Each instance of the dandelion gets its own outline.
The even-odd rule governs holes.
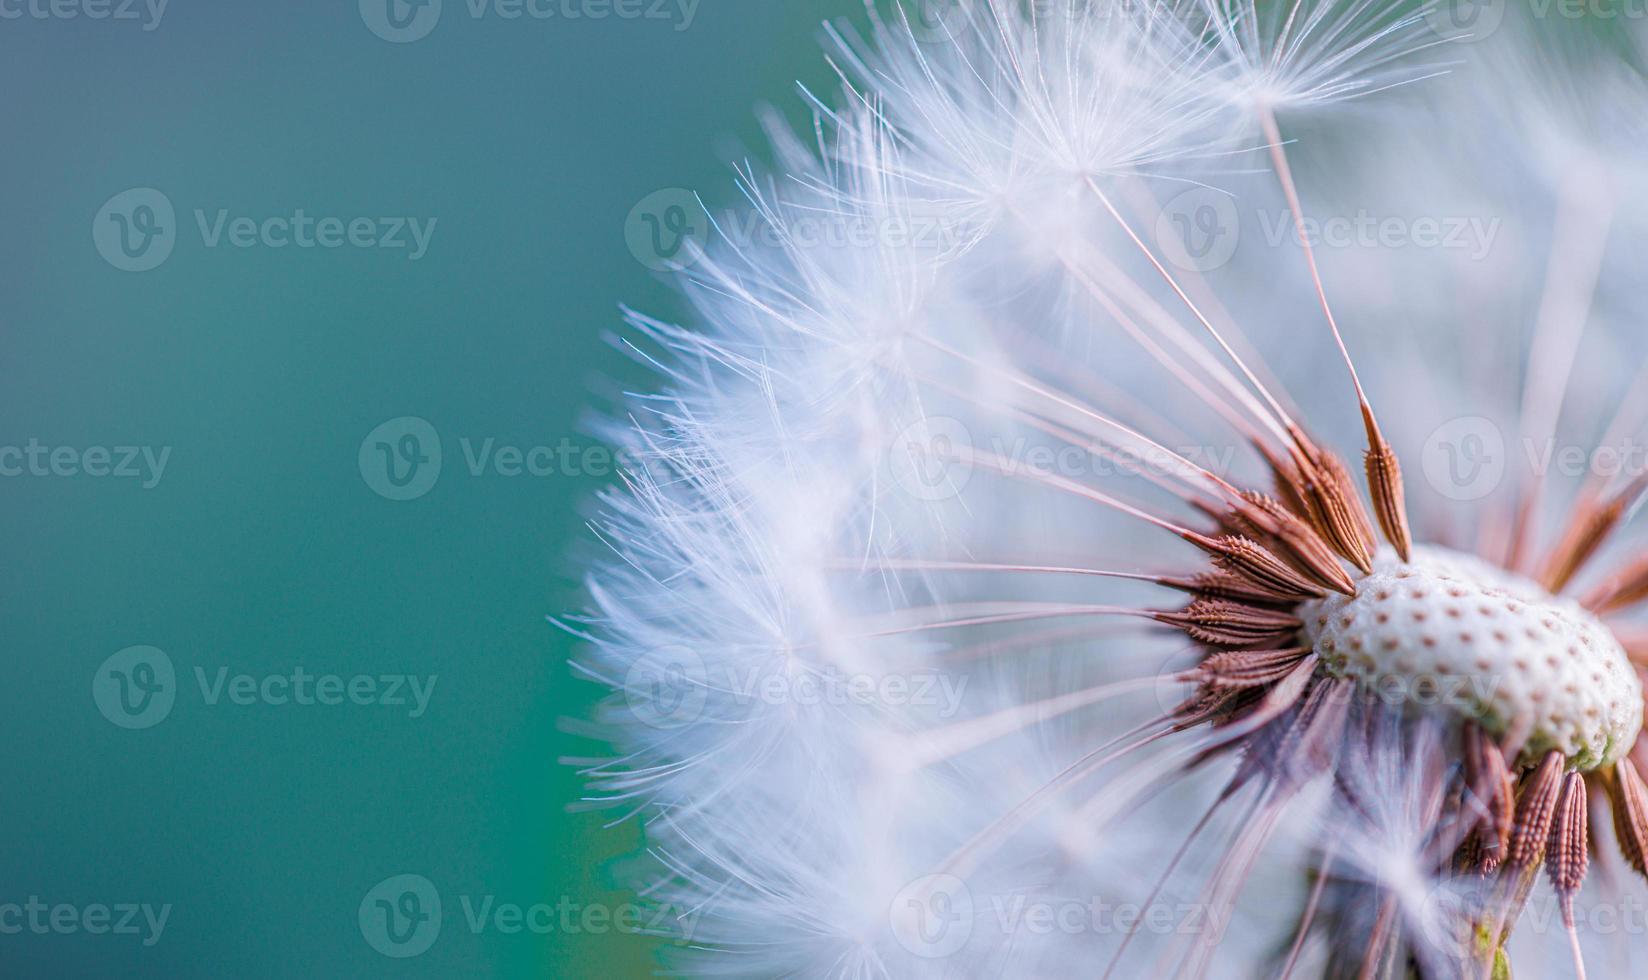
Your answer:
[[[671,967],[693,975],[1480,977],[1617,975],[1642,954],[1640,929],[1597,924],[1638,908],[1648,867],[1648,749],[1642,745],[1648,577],[1633,519],[1648,490],[1648,459],[1629,460],[1648,418],[1633,247],[1648,226],[1631,193],[1648,147],[1619,131],[1648,96],[1628,45],[1591,44],[1584,62],[1607,86],[1539,82],[1580,71],[1514,19],[1492,37],[1448,46],[1453,69],[1440,76],[1423,9],[1371,1],[984,0],[955,6],[938,31],[897,10],[871,10],[867,30],[830,26],[840,98],[808,97],[816,116],[806,141],[772,122],[773,166],[740,169],[751,225],[696,255],[682,282],[697,314],[688,326],[633,313],[627,349],[663,374],[660,392],[632,398],[607,433],[634,463],[591,524],[612,555],[591,567],[591,611],[560,623],[588,644],[578,669],[614,692],[583,733],[613,748],[584,759],[591,807],[643,821],[649,853],[634,863],[636,890],[668,913]],[[1569,166],[1526,144],[1547,116]],[[865,236],[816,235],[819,225],[872,230]]]

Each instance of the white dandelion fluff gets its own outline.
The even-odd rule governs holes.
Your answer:
[[[588,806],[646,829],[633,886],[667,914],[669,968],[693,975],[860,977],[986,976],[1461,977],[1620,975],[1641,947],[1648,830],[1643,672],[1648,666],[1648,567],[1633,519],[1648,489],[1648,373],[1635,259],[1648,222],[1637,203],[1648,97],[1632,45],[1565,35],[1553,51],[1545,25],[1511,20],[1487,37],[1438,34],[1425,7],[1372,0],[977,0],[924,19],[885,5],[827,32],[841,92],[809,97],[815,124],[799,134],[770,119],[771,163],[739,168],[741,198],[680,278],[694,314],[684,325],[632,313],[626,346],[661,378],[605,430],[632,463],[591,524],[609,554],[589,570],[590,610],[561,623],[586,643],[577,668],[613,693],[581,731],[611,748],[587,760]]]

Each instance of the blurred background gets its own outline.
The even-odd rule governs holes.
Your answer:
[[[545,618],[579,604],[575,562],[585,502],[611,475],[611,459],[582,427],[585,412],[636,371],[603,340],[623,301],[667,317],[680,307],[656,271],[676,251],[690,190],[727,200],[734,147],[756,137],[753,108],[765,98],[798,115],[795,81],[830,84],[815,40],[823,17],[859,10],[856,0],[297,0],[276,4],[174,0],[19,0],[0,5],[0,216],[0,577],[1,731],[0,974],[9,977],[632,976],[655,962],[610,863],[639,846],[633,823],[603,831],[603,815],[567,814],[580,782],[557,757],[589,749],[558,731],[599,694],[566,669],[571,645]]]

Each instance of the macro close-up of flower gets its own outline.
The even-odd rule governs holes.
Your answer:
[[[825,26],[830,88],[803,87],[799,114],[767,110],[761,149],[739,153],[727,187],[678,199],[650,223],[659,271],[680,290],[679,313],[633,308],[612,343],[653,377],[603,406],[600,430],[629,464],[592,507],[586,608],[555,619],[580,645],[573,670],[610,691],[591,716],[570,721],[587,819],[639,826],[644,850],[621,862],[621,879],[659,917],[655,935],[667,971],[699,977],[1637,977],[1648,960],[1648,748],[1642,740],[1648,644],[1648,562],[1635,518],[1648,490],[1648,342],[1639,258],[1648,244],[1648,27],[1616,5],[1276,0],[959,0],[866,6]]]
[[[0,197],[0,549],[6,802],[0,816],[0,980],[709,978],[873,980],[1631,980],[1648,968],[1648,0],[0,0],[0,116],[12,141]]]

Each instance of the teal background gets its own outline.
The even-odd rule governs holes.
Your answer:
[[[796,113],[795,79],[830,84],[815,38],[822,17],[857,9],[849,0],[704,0],[688,31],[660,22],[471,19],[464,0],[450,0],[428,38],[394,45],[368,32],[354,0],[267,3],[172,0],[155,30],[121,20],[0,19],[0,445],[171,447],[159,486],[91,476],[0,476],[0,726],[7,748],[0,770],[0,902],[172,904],[165,932],[152,948],[127,935],[0,933],[0,976],[92,977],[635,976],[654,969],[650,943],[618,932],[472,933],[458,901],[613,907],[623,901],[610,862],[639,844],[633,824],[604,832],[600,815],[566,813],[580,782],[557,758],[591,750],[559,732],[561,718],[584,714],[597,693],[565,668],[572,647],[544,618],[574,605],[583,506],[605,474],[471,477],[458,442],[591,446],[579,425],[613,380],[639,376],[603,339],[623,301],[667,315],[680,309],[671,291],[626,248],[625,218],[646,194],[679,185],[729,199],[728,148],[756,136],[752,108],[766,98]],[[243,215],[415,216],[438,221],[425,258],[378,249],[206,248],[194,226],[194,209]],[[437,675],[427,715],[376,705],[206,704],[192,671],[288,675],[299,665],[312,674]],[[422,499],[397,503],[372,492],[356,463],[366,433],[400,415],[427,418],[441,436],[446,461],[438,484]],[[369,888],[400,873],[426,876],[442,894],[445,920],[435,945],[416,958],[386,959],[366,943],[356,912]],[[108,722],[91,698],[94,673],[113,653],[140,643],[162,648],[178,670],[175,708],[159,725],[131,732]],[[153,272],[121,272],[99,255],[90,232],[104,201],[136,186],[160,189],[177,208],[175,251]]]

